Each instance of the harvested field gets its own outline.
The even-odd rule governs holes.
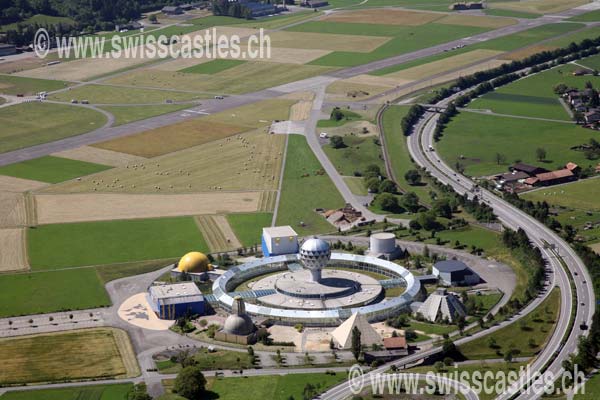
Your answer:
[[[300,91],[296,92],[292,92],[280,97],[282,99],[283,99],[310,101],[314,100],[315,96],[315,93],[310,91]]]
[[[309,118],[313,103],[312,101],[300,101],[293,105],[290,110],[290,115],[289,119],[293,121],[300,121],[305,120]]]
[[[102,172],[102,173],[47,188],[43,193],[95,193],[99,192],[122,193],[157,193],[157,185],[162,193],[188,193],[214,191],[218,187],[228,191],[261,190],[274,190],[278,185],[285,138],[279,135],[270,135],[264,129],[252,131],[232,138],[223,139],[143,162]]]
[[[397,9],[365,9],[367,10],[347,11],[331,13],[319,20],[326,21],[352,23],[359,23],[382,24],[393,25],[414,26],[423,25],[443,18],[447,14],[439,13],[412,11]]]
[[[221,252],[243,247],[235,235],[225,216],[221,215],[205,215],[196,217],[196,221],[201,232],[211,251],[212,252]]]
[[[145,194],[140,195],[130,194],[39,194],[35,196],[36,204],[37,220],[39,224],[67,223],[74,222],[167,217],[238,212],[253,212],[258,210],[261,192],[216,192],[214,193],[182,194]]]
[[[73,149],[67,150],[52,154],[53,156],[70,159],[99,164],[116,167],[123,167],[129,164],[140,163],[147,159],[143,157],[137,156],[90,146],[84,146]]]
[[[491,8],[504,9],[532,13],[555,13],[589,3],[589,0],[524,0],[526,1],[510,2],[494,2],[491,6]]]
[[[263,191],[260,196],[259,205],[258,211],[263,212],[271,212],[274,210],[277,197],[277,191]]]
[[[31,180],[2,175],[0,175],[0,192],[15,192],[19,193],[31,190],[39,189],[48,185],[48,183]]]
[[[93,147],[137,156],[150,158],[206,143],[236,134],[245,130],[243,127],[215,122],[208,121],[206,118],[200,117],[171,125],[111,140],[93,145]]]
[[[186,68],[192,67],[202,63],[211,61],[211,59],[205,58],[186,58],[181,57],[168,61],[162,62],[148,67],[148,69],[153,70],[157,70],[171,72],[176,72]]]
[[[246,105],[204,117],[208,121],[229,124],[251,128],[257,128],[269,126],[275,120],[286,120],[289,116],[290,108],[296,101],[282,99],[274,99],[266,100]]]
[[[91,104],[149,104],[153,103],[160,104],[165,104],[168,99],[174,102],[197,100],[207,97],[199,94],[182,92],[146,89],[90,84],[50,95],[50,99],[65,102],[69,102],[73,99],[86,100]]]
[[[330,50],[316,49],[290,48],[284,47],[272,47],[270,56],[269,58],[265,57],[260,59],[260,61],[293,64],[307,64],[317,59],[327,55],[332,52]]]
[[[54,79],[76,81],[85,81],[95,77],[108,74],[119,70],[136,66],[149,62],[148,58],[119,57],[121,58],[87,58],[74,60],[53,65],[29,70],[16,73],[15,75],[20,76],[44,79],[51,75]]]
[[[0,356],[3,360],[3,367],[0,371],[0,383],[22,383],[45,382],[96,378],[131,377],[139,375],[139,369],[126,333],[120,330],[111,328],[101,328],[72,331],[53,334],[34,335],[16,338],[0,339]]]
[[[503,53],[502,51],[486,50],[476,50],[450,57],[437,61],[392,73],[384,75],[384,77],[400,79],[404,79],[408,81],[413,80],[418,80],[452,70],[457,69],[484,59],[490,58]]]
[[[121,85],[151,88],[181,90],[216,93],[220,94],[227,93],[245,93],[263,89],[319,75],[331,70],[329,67],[254,61],[249,61],[245,63],[213,75],[206,75],[190,73],[162,71],[148,68],[137,70],[111,78],[106,83]]]
[[[502,58],[509,61],[517,60],[521,60],[534,54],[545,51],[551,51],[557,48],[558,46],[545,45],[537,45],[531,46],[503,55]]]
[[[14,271],[26,269],[28,268],[26,247],[26,241],[24,228],[14,228],[12,229],[0,229],[0,272]]]
[[[329,34],[305,32],[278,31],[270,34],[272,47],[311,49],[316,49],[336,51],[362,52],[367,53],[373,51],[391,39],[390,37],[374,36],[347,35],[343,34]]]
[[[508,18],[484,16],[476,16],[464,14],[451,14],[441,19],[436,21],[436,23],[452,25],[456,25],[496,29],[516,24],[518,22],[516,19]]]
[[[382,80],[380,85],[362,83],[356,81],[357,76],[352,78],[336,81],[327,87],[326,92],[328,95],[328,99],[333,100],[360,100],[377,95],[391,89],[397,85],[388,85],[383,83],[387,80]]]
[[[10,61],[0,62],[0,73],[5,74],[12,74],[18,72],[34,69],[46,66],[49,60],[47,59],[41,59],[35,56],[27,58]]]
[[[9,192],[0,191],[0,227],[12,227],[23,226],[27,224],[27,219],[25,195],[21,193]]]

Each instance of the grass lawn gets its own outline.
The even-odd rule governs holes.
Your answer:
[[[49,142],[81,134],[102,127],[106,122],[106,117],[102,114],[88,108],[46,103],[24,103],[0,109],[0,125],[4,128],[0,132],[0,153]]]
[[[364,184],[364,179],[361,177],[348,176],[343,178],[349,188],[353,194],[361,196],[365,196],[368,195],[368,191]]]
[[[468,108],[475,109],[490,109],[496,113],[523,116],[571,121],[570,116],[559,101],[559,96],[554,93],[554,87],[561,82],[569,86],[583,89],[590,77],[583,76],[577,77],[572,75],[572,72],[580,67],[573,65],[566,65],[542,72],[506,85],[475,100],[469,104]],[[590,63],[600,58],[590,58]]]
[[[366,53],[343,51],[336,51],[315,60],[309,64],[338,67],[354,66],[418,50],[464,37],[472,36],[490,30],[485,28],[443,24],[431,23],[418,26],[410,26],[375,24],[333,22],[327,21],[312,21],[289,28],[290,31],[373,36],[393,37],[392,39],[380,46],[372,52]]]
[[[186,109],[195,106],[192,104],[167,104],[163,105],[133,106],[103,106],[101,108],[111,113],[116,118],[113,126],[117,126],[162,115]]]
[[[594,10],[580,15],[569,18],[570,21],[581,22],[595,22],[600,21],[600,10]]]
[[[318,120],[317,127],[323,128],[334,127],[338,127],[343,125],[349,122],[354,120],[358,120],[363,119],[361,115],[352,111],[345,109],[340,109],[341,113],[343,114],[343,118],[339,120],[332,119]]]
[[[49,389],[14,392],[8,392],[0,397],[3,400],[89,400],[128,400],[128,394],[133,388],[133,384],[126,383],[124,384],[114,384],[87,386],[56,389]]]
[[[112,168],[113,167],[98,164],[51,156],[46,156],[39,158],[25,161],[0,167],[0,175],[5,175],[20,178],[34,180],[51,183],[57,183],[102,171]]]
[[[207,74],[215,74],[236,66],[240,65],[247,62],[243,60],[229,59],[217,59],[210,61],[198,64],[198,65],[190,67],[180,70],[180,72],[188,73]]]
[[[115,329],[100,328],[30,336],[15,338],[0,339],[0,355],[3,360],[3,367],[0,371],[0,383],[5,384],[43,382],[96,378],[126,377],[139,372],[131,346],[126,332]],[[133,370],[127,370],[132,358],[134,363]]]
[[[546,341],[553,331],[557,319],[560,306],[560,289],[554,289],[547,299],[532,313],[526,316],[520,320],[497,331],[493,334],[487,337],[480,338],[460,346],[458,348],[465,357],[470,359],[502,358],[506,350],[513,348],[520,350],[519,357],[533,356],[543,349]],[[490,347],[489,342],[491,336],[496,340],[496,348]]]
[[[579,393],[574,396],[574,400],[593,400],[597,399],[598,393],[600,393],[600,374],[597,373],[590,378],[586,383],[584,388],[586,393]]]
[[[501,239],[499,234],[488,229],[482,228],[477,226],[469,225],[468,227],[454,230],[447,230],[439,232],[435,235],[444,241],[448,241],[448,245],[453,246],[457,240],[463,245],[470,247],[473,246],[487,250],[490,250],[502,247]]]
[[[63,89],[72,83],[55,80],[48,80],[31,78],[0,74],[0,93],[11,95],[23,94],[24,95],[33,95],[43,91],[53,91]]]
[[[320,208],[331,209],[341,207],[344,203],[343,199],[311,150],[303,136],[289,135],[289,140],[279,208],[277,218],[277,225],[291,225],[301,236],[314,233],[335,231],[335,227],[331,225],[313,210]]]
[[[458,329],[456,325],[438,324],[429,323],[416,321],[410,321],[409,325],[402,329],[410,329],[422,332],[429,335],[433,334],[434,335],[442,336],[442,335],[456,331]]]
[[[207,246],[193,219],[189,217],[106,221],[98,222],[45,225],[28,231],[28,252],[33,270],[43,270],[68,267],[109,264],[136,261],[161,259],[179,257],[193,250],[206,251]]]
[[[375,136],[370,135],[368,136],[357,134],[355,135],[348,135],[344,136],[344,142],[346,147],[336,149],[328,144],[324,145],[323,149],[328,157],[341,175],[352,176],[356,172],[364,172],[367,166],[372,164],[379,165],[382,170],[385,168],[382,159],[381,146],[374,142]]]
[[[557,205],[582,210],[600,210],[600,204],[598,200],[600,197],[600,179],[587,179],[568,184],[547,188],[543,188],[522,194],[521,197],[533,201],[547,202],[552,205]]]
[[[449,165],[454,165],[457,161],[464,165],[466,174],[473,176],[489,175],[506,171],[509,165],[516,160],[520,160],[525,163],[543,166],[548,169],[562,168],[569,160],[583,167],[591,165],[582,152],[569,149],[574,145],[588,143],[594,132],[578,126],[554,122],[529,120],[462,112],[451,121],[436,148]],[[537,160],[536,151],[537,147],[543,147],[547,152],[546,160],[542,162]],[[505,159],[504,163],[498,164],[495,157],[496,153],[503,155]]]
[[[539,18],[539,14],[530,13],[519,11],[499,9],[487,8],[484,11],[486,15],[495,16],[507,17],[520,18],[532,19]]]
[[[176,257],[167,259],[159,260],[141,261],[137,262],[114,264],[103,265],[95,268],[102,283],[105,284],[113,280],[152,272],[174,263],[179,259]]]
[[[50,100],[69,102],[73,99],[82,100],[86,100],[93,104],[143,104],[160,103],[164,104],[167,100],[180,101],[198,100],[206,97],[199,94],[173,91],[157,90],[138,88],[97,85],[93,84],[79,87],[66,91],[50,95]]]
[[[273,217],[272,213],[241,213],[237,214],[227,214],[227,220],[241,244],[245,247],[252,246],[256,244],[260,245],[261,242],[262,228],[271,226],[272,218]]]
[[[218,350],[211,353],[206,349],[202,349],[193,355],[199,366],[204,370],[231,369],[248,369],[253,367],[250,361],[250,358],[247,352],[242,352],[227,350]],[[157,361],[156,365],[160,372],[167,374],[174,373],[180,370],[181,366],[177,363],[173,363],[170,359],[165,361]]]
[[[0,26],[0,31],[16,30],[18,25],[34,25],[45,26],[61,24],[62,25],[73,25],[76,23],[72,19],[67,17],[53,16],[41,14],[36,14],[24,20],[6,25]]]
[[[18,274],[0,276],[0,317],[36,314],[66,310],[88,309],[111,305],[110,300],[95,269],[91,268],[80,269]]]

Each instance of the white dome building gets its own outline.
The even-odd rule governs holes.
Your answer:
[[[300,259],[305,268],[309,269],[311,272],[313,282],[321,282],[321,271],[328,263],[331,257],[331,250],[329,244],[324,240],[315,237],[305,241],[300,248]]]

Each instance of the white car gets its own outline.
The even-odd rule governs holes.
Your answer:
[[[328,134],[324,132],[321,132],[319,136],[320,138],[324,139],[328,138]]]

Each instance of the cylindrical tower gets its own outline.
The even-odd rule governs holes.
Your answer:
[[[313,282],[321,282],[321,271],[328,263],[331,256],[331,252],[329,244],[323,240],[315,237],[304,241],[300,250],[300,259],[305,268],[309,269],[311,272]]]

